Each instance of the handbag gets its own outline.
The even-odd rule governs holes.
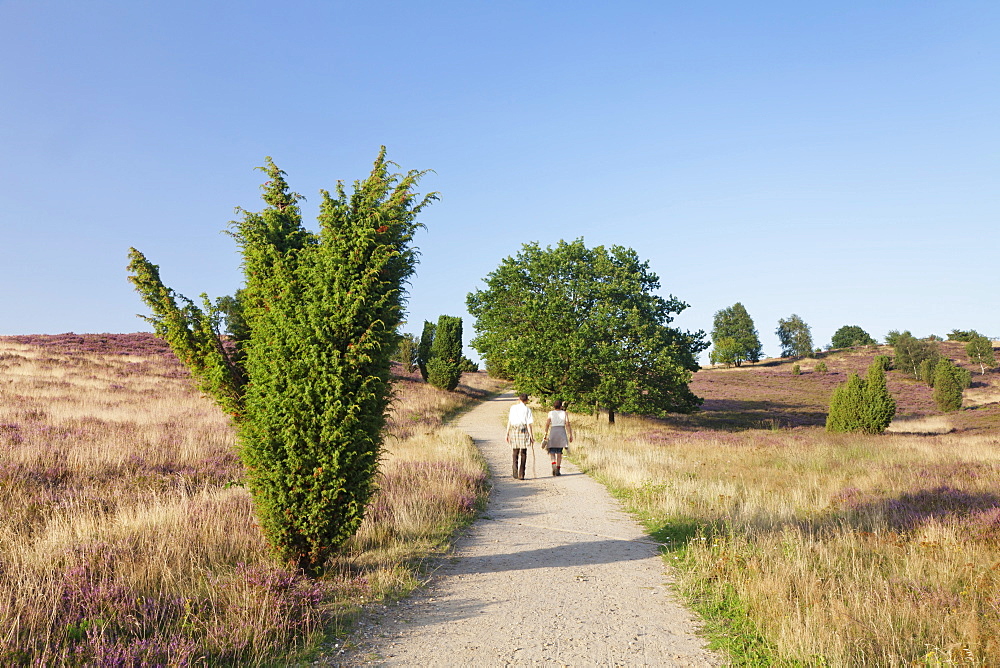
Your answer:
[[[542,439],[540,446],[543,450],[547,449],[548,447],[549,440],[547,436]]]

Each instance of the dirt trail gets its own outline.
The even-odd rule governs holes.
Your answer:
[[[570,462],[564,462],[562,477],[552,477],[546,453],[534,447],[535,479],[529,454],[527,480],[512,480],[510,450],[502,437],[506,414],[515,397],[510,393],[485,402],[461,418],[455,425],[470,434],[485,455],[494,476],[494,488],[486,512],[458,542],[455,553],[436,570],[428,587],[409,599],[371,612],[353,639],[358,649],[332,660],[343,665],[436,666],[566,665],[571,666],[717,666],[723,663],[695,634],[697,622],[668,589],[669,575],[655,545],[597,482],[582,474]],[[535,410],[536,428],[544,426],[544,413]]]

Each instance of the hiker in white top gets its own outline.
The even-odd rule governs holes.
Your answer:
[[[549,452],[552,463],[552,476],[561,476],[561,463],[564,449],[568,448],[573,439],[571,426],[567,413],[561,400],[554,400],[553,410],[548,413],[545,430],[545,446]]]
[[[506,441],[513,447],[513,478],[524,480],[527,457],[527,449],[534,444],[533,427],[533,413],[527,405],[528,399],[528,394],[519,394],[519,400],[510,408],[506,433]]]

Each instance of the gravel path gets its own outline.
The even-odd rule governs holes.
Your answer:
[[[534,447],[535,479],[529,454],[527,480],[512,480],[510,448],[504,441],[505,417],[515,398],[510,392],[480,405],[457,421],[457,426],[471,435],[486,457],[495,482],[487,510],[458,541],[454,555],[442,562],[427,587],[406,601],[371,611],[354,638],[358,649],[337,659],[345,665],[426,666],[506,666],[517,665],[606,666],[717,666],[723,663],[695,634],[698,625],[692,613],[681,606],[668,587],[670,579],[656,546],[601,486],[564,460],[562,477],[552,477],[546,453]],[[544,413],[535,410],[536,427],[544,427]]]

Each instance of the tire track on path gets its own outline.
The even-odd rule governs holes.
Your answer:
[[[563,476],[551,477],[547,455],[535,446],[536,477],[521,481],[510,478],[510,448],[504,441],[505,418],[515,396],[509,392],[482,403],[452,424],[470,435],[488,460],[494,484],[486,511],[457,542],[455,552],[438,566],[428,586],[407,600],[370,612],[353,639],[358,648],[332,661],[344,665],[423,666],[719,666],[724,662],[695,635],[698,625],[695,615],[681,605],[669,588],[670,577],[655,544],[602,487],[564,459]],[[536,412],[536,427],[544,427],[544,413]]]

